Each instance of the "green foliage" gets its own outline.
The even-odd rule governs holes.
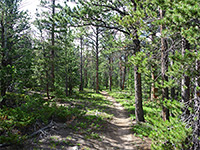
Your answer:
[[[147,74],[149,71],[148,67],[149,61],[149,60],[145,52],[137,52],[136,55],[131,57],[130,63],[138,67],[138,71],[141,73],[145,72]]]
[[[2,0],[0,3],[1,7],[0,12],[1,20],[1,24],[0,35],[1,33],[0,41],[1,45],[0,46],[0,63],[1,61],[0,68],[0,78],[1,84],[0,82],[1,88],[0,86],[1,91],[5,91],[4,92],[0,94],[5,96],[5,92],[9,87],[9,90],[22,90],[22,87],[29,86],[31,85],[29,78],[30,76],[31,78],[32,70],[32,62],[31,60],[33,55],[32,54],[31,47],[32,43],[30,35],[28,31],[29,27],[30,29],[29,18],[28,13],[20,10],[19,6],[22,0],[16,1],[13,0],[11,1]]]
[[[196,76],[198,71],[198,70],[195,69],[195,63],[194,63],[195,61],[200,59],[200,54],[199,52],[197,53],[193,51],[186,50],[184,56],[177,51],[176,50],[175,54],[170,56],[170,57],[174,62],[172,66],[168,68],[170,69],[169,70],[168,74],[177,78],[182,78],[183,73],[184,74],[188,76]]]
[[[197,44],[198,42],[199,34],[199,30],[198,23],[195,19],[199,18],[200,14],[199,2],[195,0],[185,0],[183,1],[179,1],[165,2],[166,6],[172,9],[166,9],[166,18],[165,16],[164,21],[167,25],[169,27],[167,28],[172,30],[172,32],[175,32],[180,31],[182,36],[185,37],[191,43]]]
[[[140,137],[145,136],[143,137],[148,137],[152,131],[152,127],[149,125],[147,124],[149,123],[143,124],[145,123],[141,123],[134,125],[132,129],[132,130],[135,134],[135,136],[139,136]]]
[[[0,110],[0,117],[1,115],[0,122],[1,129],[0,131],[2,134],[0,137],[0,143],[21,143],[26,138],[26,134],[24,134],[24,130],[26,130],[26,128],[30,128],[36,122],[44,123],[46,124],[52,119],[63,122],[65,122],[71,118],[73,116],[80,116],[84,114],[85,114],[85,112],[78,109],[79,108],[75,108],[60,106],[60,107],[56,105],[56,104],[52,102],[48,102],[42,99],[36,95],[32,96],[25,96],[23,103],[19,107],[13,108],[8,108],[6,107]]]
[[[181,119],[175,118],[170,118],[170,122],[168,121],[163,121],[162,119],[154,118],[150,117],[149,120],[152,124],[153,129],[149,137],[152,139],[152,149],[157,149],[155,150],[163,149],[167,150],[178,149],[183,149],[181,148],[188,149],[191,145],[191,144],[188,140],[188,138],[191,134],[192,130],[191,128],[187,128],[185,127],[186,125],[179,120]]]
[[[26,138],[26,129],[32,126],[37,122],[46,124],[52,119],[63,122],[69,121],[74,117],[80,119],[74,128],[76,130],[88,128],[88,134],[84,133],[89,138],[97,138],[100,136],[94,131],[101,127],[101,121],[112,117],[112,115],[107,113],[103,114],[110,102],[106,101],[102,96],[89,91],[79,93],[74,89],[79,85],[80,73],[79,74],[80,63],[79,48],[75,39],[80,36],[84,36],[83,65],[85,87],[95,88],[96,72],[96,65],[94,56],[99,56],[99,85],[101,90],[108,86],[110,66],[112,69],[112,86],[117,89],[121,82],[124,72],[119,69],[128,68],[125,77],[125,86],[131,89],[131,91],[111,92],[109,93],[128,110],[133,119],[135,110],[134,101],[134,69],[133,65],[137,67],[142,79],[143,106],[146,122],[145,124],[139,124],[133,127],[133,131],[140,136],[149,136],[153,139],[152,149],[187,149],[186,144],[190,145],[187,139],[191,132],[191,128],[185,128],[185,124],[178,119],[180,117],[182,105],[177,101],[180,100],[180,82],[184,75],[191,78],[190,86],[194,87],[193,83],[199,76],[199,67],[198,70],[195,62],[200,61],[199,44],[200,32],[199,27],[200,9],[198,0],[150,0],[138,1],[118,0],[112,1],[100,0],[94,0],[90,1],[80,0],[77,6],[73,9],[66,5],[64,8],[57,4],[55,16],[47,11],[38,14],[34,24],[39,31],[39,36],[33,40],[28,30],[30,26],[28,22],[28,13],[20,11],[20,4],[21,0],[1,0],[0,19],[0,63],[0,88],[1,92],[0,102],[6,100],[7,107],[2,107],[0,111],[0,143],[19,143]],[[166,51],[170,53],[170,64],[165,71],[169,81],[164,81],[161,85],[160,67],[161,69],[160,52],[161,42],[162,38],[166,39],[168,47]],[[50,101],[45,101],[38,95],[33,95],[29,96],[18,93],[23,93],[29,89],[39,90],[40,92],[49,90],[50,96],[56,96]],[[172,88],[178,91],[177,100],[160,100],[162,88]],[[96,32],[90,27],[84,28],[77,28],[78,34],[75,33],[74,27],[85,26],[98,26],[100,31],[99,38],[99,55],[95,51],[95,38],[91,37]],[[161,111],[163,105],[175,116],[170,118],[170,122],[161,120]],[[152,102],[148,100],[151,94],[151,83],[155,83],[155,87],[159,88],[157,93],[158,99]],[[180,53],[184,43],[180,43],[182,38],[187,39],[190,48],[185,51],[184,55]],[[58,106],[56,102],[57,98],[62,102],[73,102],[75,106]],[[41,6],[52,9],[53,5],[49,2],[45,0],[41,0]],[[64,91],[73,91],[71,97],[66,97]],[[53,77],[52,65],[55,65],[55,76],[54,81],[51,81]],[[54,45],[50,35],[55,32],[55,39]],[[55,80],[55,91],[51,92],[52,84]],[[161,24],[163,29],[162,33],[158,34]],[[140,48],[139,52],[135,53],[136,48]],[[195,86],[195,90],[199,90],[199,86]],[[125,60],[126,54],[129,61]],[[155,76],[154,82],[151,75]],[[134,42],[137,37],[138,43]],[[109,59],[113,61],[109,64]],[[192,108],[190,113],[194,113]],[[160,10],[163,12],[161,17]],[[55,30],[52,29],[55,24]],[[193,98],[193,92],[190,97]]]

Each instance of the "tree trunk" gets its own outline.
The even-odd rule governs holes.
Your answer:
[[[176,96],[175,87],[172,87],[171,90],[171,100],[175,100],[176,98]],[[173,65],[173,60],[170,60],[170,63],[172,67]],[[174,80],[174,78],[175,77],[171,76],[171,79]],[[174,50],[172,54],[174,55]]]
[[[196,61],[196,66],[197,74],[198,74],[196,78],[196,82],[195,85],[196,83],[195,95],[194,104],[194,108],[195,112],[196,112],[194,117],[195,119],[194,118],[193,135],[193,142],[194,148],[195,150],[199,150],[200,148],[200,138],[199,140],[200,134],[200,114],[199,110],[200,106],[200,90],[197,89],[197,87],[200,87],[200,61],[198,61],[200,60]]]
[[[73,88],[72,83],[73,82],[70,82],[69,85],[69,95],[72,95]],[[71,78],[69,75],[69,81],[71,81]]]
[[[1,21],[1,31],[2,29],[1,34],[1,43],[2,41],[1,45],[2,45],[1,47],[3,50],[1,64],[2,65],[1,68],[2,70],[5,66],[6,68],[5,59],[5,55],[4,51],[5,47],[5,41],[4,43],[5,39],[5,35],[4,37],[5,32],[4,27],[4,12],[2,12]],[[3,98],[6,94],[6,89],[5,80],[2,76],[1,78],[1,85],[0,83],[1,87],[1,95]],[[1,103],[3,105],[5,105],[5,99],[3,99]]]
[[[112,55],[110,55],[109,58],[109,90],[112,91],[112,64],[113,60],[112,59]]]
[[[52,60],[51,65],[52,63],[51,72],[51,76],[52,84],[51,82],[52,86],[52,91],[56,90],[55,89],[55,85],[54,87],[55,81],[55,65],[54,61],[55,55],[55,49],[54,51],[55,47],[54,49],[55,43],[55,24],[54,20],[55,12],[55,0],[52,0],[52,21],[53,19],[52,25],[51,40],[52,44],[51,55],[51,62]]]
[[[99,72],[98,74],[99,70],[99,27],[96,27],[96,93],[99,93]]]
[[[85,76],[84,83],[84,87],[87,88],[88,86],[88,76],[87,69],[85,69],[84,67],[84,78]],[[85,67],[87,68],[87,66]]]
[[[69,96],[68,85],[68,79],[67,72],[66,70],[65,81],[65,92],[66,96]]]
[[[109,76],[107,72],[104,72],[104,79],[105,77],[104,81],[105,79],[105,84],[104,84],[106,87],[107,90],[109,86],[108,84],[109,80]]]
[[[151,71],[152,73],[151,74],[152,78],[151,91],[151,99],[150,97],[151,101],[155,101],[154,100],[156,97],[157,92],[156,94],[155,81],[156,77],[155,72],[155,68],[156,68],[154,63],[151,67]]]
[[[123,79],[122,75],[123,77],[122,70],[122,59],[120,54],[119,61],[120,59],[119,64],[119,69],[120,73],[119,71],[120,75],[120,80],[119,78],[120,82],[118,83],[120,83],[120,87],[122,91],[122,79],[123,81],[122,77]]]
[[[83,67],[84,73],[84,87],[87,88],[88,86],[88,71],[87,73],[88,66],[88,62],[86,60],[90,59],[89,58],[88,54],[86,54],[85,58],[83,62],[84,62],[83,66],[85,67]],[[86,47],[86,51],[88,48],[89,47]]]
[[[122,85],[122,90],[126,89],[125,88],[126,74],[127,69],[126,71],[127,68],[126,67],[127,61],[127,52],[125,55],[125,60],[124,71]]]
[[[183,103],[187,103],[189,101],[190,97],[190,77],[185,75],[184,73],[183,76],[181,88],[181,93],[182,101]],[[189,42],[184,38],[182,38],[182,53],[183,57],[185,55],[185,51],[186,49],[189,50],[190,48]],[[186,119],[187,118],[189,114],[189,110],[185,108],[184,107],[183,114],[183,119]]]
[[[156,63],[154,61],[151,65],[151,73],[152,81],[150,89],[150,100],[153,101],[155,100],[153,99],[156,99],[158,95],[158,88],[155,87],[155,82],[157,81],[155,81],[157,77],[156,71],[157,67]],[[152,39],[152,42],[155,41],[156,33],[154,32],[150,34],[150,38]],[[152,49],[153,53],[153,55],[156,55],[155,52],[156,54],[156,50],[154,49]],[[153,57],[152,59],[157,59]]]
[[[164,86],[164,82],[167,82],[168,80],[168,78],[166,74],[168,67],[168,58],[167,45],[168,47],[167,42],[165,38],[161,37],[161,67],[162,81],[162,85]],[[169,109],[167,109],[163,104],[162,109],[162,116],[164,121],[169,120]],[[163,103],[167,98],[168,101],[169,97],[169,91],[167,87],[165,87],[163,88],[162,89],[162,99]],[[163,25],[160,25],[160,32],[162,36],[162,32],[164,28],[164,26]],[[160,17],[162,20],[163,16],[163,12],[160,8]]]
[[[2,45],[1,47],[3,51],[2,54],[1,67],[0,69],[4,69],[8,64],[6,57],[7,57],[5,51],[7,48],[7,43],[6,30],[6,26],[5,28],[4,23],[5,25],[7,24],[3,22],[5,21],[4,19],[5,15],[4,17],[4,11],[2,12],[1,21],[1,41],[2,41],[1,45]],[[7,85],[7,81],[6,76],[5,74],[4,76],[5,72],[1,78],[1,97],[3,98],[1,102],[1,104],[2,106],[6,104],[6,101],[4,97],[6,95]]]
[[[47,81],[46,86],[46,92],[48,100],[50,99],[49,90],[49,84],[48,77],[49,79],[48,74],[48,69],[46,72],[46,83]]]
[[[138,72],[138,67],[136,66],[134,66],[134,74],[135,90],[135,108],[136,122],[144,122],[144,115],[142,101],[142,92],[141,77],[141,73]],[[140,42],[138,38],[139,38],[137,34],[136,37],[135,41],[134,39],[135,46],[136,44],[135,53],[140,51]]]
[[[88,79],[87,66],[84,66],[87,68],[84,68],[84,78],[85,76],[84,83],[84,87],[87,88],[88,86]]]
[[[197,74],[198,74],[195,80],[196,84],[195,82],[196,85],[194,86],[196,86],[195,91],[195,98],[200,98],[200,90],[196,88],[199,87],[200,87],[200,62],[198,59],[196,62],[196,66]],[[196,51],[196,53],[197,53],[197,52]]]
[[[80,79],[81,83],[80,84],[79,91],[83,91],[83,53],[82,55],[83,51],[83,38],[81,35],[80,41],[81,47],[81,51],[80,56],[81,54],[80,59],[81,59],[80,72]]]
[[[141,79],[141,73],[138,72],[138,67],[136,66],[134,67],[135,81],[135,109],[136,121],[139,122],[144,122],[144,116],[142,102],[142,94]]]

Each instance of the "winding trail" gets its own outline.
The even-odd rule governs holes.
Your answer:
[[[128,115],[128,113],[120,103],[117,103],[113,97],[109,96],[107,92],[104,91],[100,93],[107,98],[105,99],[107,99],[113,103],[113,107],[112,112],[114,115],[113,119],[109,122],[112,124],[111,129],[110,127],[107,133],[104,133],[108,136],[106,137],[110,137],[108,140],[113,147],[112,148],[115,150],[115,149],[124,150],[137,150],[142,149],[146,150],[150,149],[150,140],[148,139],[144,139],[144,142],[143,140],[139,138],[134,136],[132,131],[131,130],[131,126],[134,124]],[[110,150],[109,149],[112,147],[110,147],[106,149]]]
[[[107,92],[103,91],[101,93],[105,98],[112,103],[106,107],[106,112],[113,115],[112,119],[108,119],[104,122],[103,127],[98,133],[100,135],[100,139],[86,138],[85,139],[84,135],[79,132],[75,132],[71,129],[69,129],[66,123],[58,122],[54,122],[54,127],[47,131],[48,135],[44,137],[40,138],[38,136],[36,142],[34,138],[26,142],[28,142],[22,150],[35,150],[33,149],[42,150],[98,150],[150,150],[151,141],[147,138],[142,139],[133,135],[133,131],[131,129],[135,122],[131,120],[127,111],[123,108],[121,104],[117,102],[113,97],[109,96]],[[8,150],[16,150],[12,147],[11,149],[5,149]],[[71,142],[74,146],[70,146]]]

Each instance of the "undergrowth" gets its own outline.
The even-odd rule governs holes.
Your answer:
[[[65,94],[61,92],[55,94],[54,98],[50,100],[45,100],[43,95],[39,94],[32,94],[26,95],[24,94],[8,93],[9,101],[14,101],[14,103],[10,102],[10,106],[4,107],[0,110],[0,144],[22,145],[25,140],[28,139],[31,134],[43,127],[49,124],[52,120],[57,122],[61,122],[76,133],[81,134],[87,139],[91,138],[100,140],[100,130],[104,129],[104,124],[107,119],[112,119],[112,114],[107,113],[108,107],[111,103],[105,99],[102,95],[86,89],[84,92],[74,92],[73,95],[67,97],[63,96]],[[71,143],[70,141],[67,142]]]
[[[58,106],[53,102],[48,101],[43,99],[40,95],[36,94],[33,95],[27,95],[22,98],[17,100],[21,102],[21,104],[16,107],[3,107],[0,111],[0,144],[21,144],[28,136],[32,131],[33,133],[33,127],[32,127],[36,122],[42,125],[46,125],[47,124],[52,120],[65,121],[69,120],[73,116],[79,116],[85,114],[85,112],[78,109],[78,108],[74,107],[74,108],[70,107]]]

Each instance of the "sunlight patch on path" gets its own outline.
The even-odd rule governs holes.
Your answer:
[[[107,92],[104,91],[100,93],[105,96],[105,98],[112,102],[113,104],[113,108],[112,112],[114,115],[113,119],[109,122],[112,124],[113,124],[114,128],[111,128],[113,129],[108,132],[110,139],[106,138],[106,140],[110,141],[110,142],[116,149],[125,150],[129,150],[146,149],[146,150],[150,149],[150,145],[147,145],[143,140],[138,137],[133,136],[133,134],[131,130],[132,122],[132,121],[128,115],[127,111],[126,111],[120,103],[117,103],[113,97],[109,96]]]

